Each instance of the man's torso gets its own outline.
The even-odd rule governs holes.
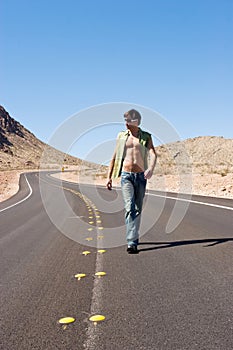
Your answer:
[[[142,156],[141,148],[142,146],[139,142],[138,138],[133,136],[130,134],[126,142],[125,147],[124,154],[124,158],[122,170],[124,171],[131,172],[140,172],[145,171],[144,166],[144,160]]]

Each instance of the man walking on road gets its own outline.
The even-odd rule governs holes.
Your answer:
[[[148,132],[143,131],[139,126],[141,121],[141,116],[139,112],[133,109],[124,114],[124,118],[127,130],[119,133],[117,139],[117,143],[116,148],[109,166],[107,187],[110,191],[112,188],[112,178],[117,178],[121,175],[121,184],[125,210],[126,236],[128,246],[126,251],[130,254],[138,253],[137,246],[139,242],[139,231],[141,215],[147,180],[151,178],[156,163],[157,155],[154,148],[151,136]],[[148,154],[150,160],[148,165]]]

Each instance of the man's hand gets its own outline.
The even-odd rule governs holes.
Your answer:
[[[153,171],[149,169],[145,170],[144,174],[144,178],[148,180],[149,179],[152,177],[153,173]]]
[[[106,187],[109,189],[107,190],[112,190],[112,179],[109,179],[106,185]]]

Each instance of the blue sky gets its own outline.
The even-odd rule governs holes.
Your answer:
[[[125,102],[145,106],[158,112],[174,126],[182,139],[205,135],[220,136],[233,139],[233,124],[232,120],[233,92],[233,0],[117,0],[84,0],[42,0],[38,1],[20,0],[2,0],[0,6],[1,15],[0,32],[1,51],[0,66],[0,102],[10,114],[43,141],[48,142],[54,131],[65,120],[79,111],[94,105],[112,102]],[[94,133],[85,142],[91,149],[96,141]],[[84,149],[79,145],[77,156],[83,157]],[[122,116],[118,117],[115,122],[122,122]],[[113,138],[118,130],[111,130]]]

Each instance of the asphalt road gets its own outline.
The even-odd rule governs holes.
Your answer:
[[[180,223],[171,233],[167,233],[167,225],[175,204],[179,203],[176,217],[182,216],[183,204],[187,204],[184,198],[176,201],[173,194],[166,194],[150,191],[147,195],[143,212],[142,231],[147,232],[141,237],[138,255],[127,255],[125,245],[117,246],[117,227],[120,237],[124,221],[120,189],[109,191],[102,187],[79,186],[63,182],[63,195],[69,206],[68,210],[61,202],[61,183],[44,172],[41,176],[42,191],[39,187],[39,177],[37,173],[31,173],[21,177],[20,190],[14,197],[0,204],[0,273],[1,279],[0,350],[61,349],[132,350],[136,349],[149,350],[219,349],[224,350],[233,349],[233,200],[193,196],[186,213]],[[106,317],[104,321],[95,325],[88,318],[95,314],[100,314]],[[64,327],[57,320],[67,316],[74,317],[76,321]],[[99,278],[94,275],[99,271],[106,271],[106,276]],[[79,280],[73,276],[78,273],[85,273],[86,277]],[[107,245],[106,253],[99,253],[96,244],[100,249]],[[86,250],[91,251],[88,256],[81,253]]]

